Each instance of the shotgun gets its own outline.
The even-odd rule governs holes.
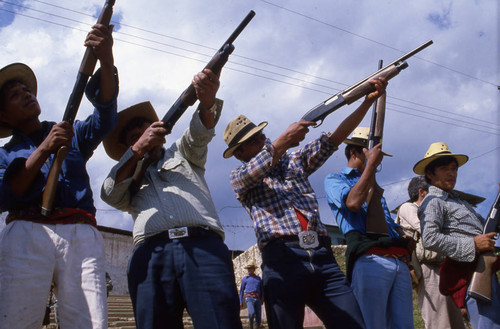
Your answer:
[[[204,68],[205,69],[209,69],[216,74],[219,75],[223,67],[227,62],[230,54],[234,51],[235,48],[233,44],[234,41],[248,24],[256,14],[252,9],[220,48]],[[168,134],[170,134],[173,127],[188,107],[193,105],[197,101],[196,91],[191,83],[183,92],[168,111],[162,119],[163,122]]]
[[[483,253],[480,253],[477,265],[472,277],[468,293],[469,296],[487,303],[491,305],[492,299],[492,291],[491,291],[493,271],[493,263],[497,262],[498,255],[493,252],[487,252]],[[499,185],[499,191],[490,211],[483,230],[483,234],[494,232],[500,233],[500,183]]]
[[[93,73],[98,59],[94,55],[92,48],[87,47],[77,75],[76,81],[69,99],[63,116],[63,120],[73,124],[77,114],[83,95],[86,86],[89,78]],[[64,146],[57,151],[47,178],[46,185],[42,197],[41,213],[45,216],[49,216],[52,210],[54,200],[58,181],[63,161],[68,153],[68,148]],[[109,25],[113,11],[113,6],[116,0],[106,0],[106,1],[98,19],[97,23],[105,25]]]
[[[384,211],[382,207],[381,200],[384,191],[378,184],[374,178],[374,185],[369,190],[367,198],[367,206],[366,229],[367,233],[372,233],[387,234],[388,232]],[[368,149],[371,149],[382,141],[384,123],[385,119],[386,96],[386,92],[378,98],[373,105],[372,115],[368,140]],[[379,60],[378,68],[381,69],[383,65],[383,61]]]
[[[423,44],[370,75],[357,83],[331,97],[307,112],[302,118],[302,120],[316,122],[320,121],[320,123],[315,126],[320,126],[325,117],[334,111],[347,104],[350,104],[376,90],[368,81],[376,78],[384,77],[389,80],[397,75],[402,70],[408,67],[408,65],[405,60],[413,56],[433,43],[434,41],[430,40]]]
[[[230,54],[235,50],[233,43],[235,40],[243,30],[255,16],[255,13],[252,9],[219,49],[204,68],[205,69],[209,69],[216,74],[219,75],[223,67],[227,62]],[[171,133],[173,127],[187,109],[188,107],[193,105],[197,99],[196,92],[194,87],[191,83],[181,94],[162,119],[164,127],[167,131],[167,135]],[[141,168],[133,176],[132,182],[130,186],[130,190],[133,194],[138,190],[139,184],[144,174],[151,163],[158,159],[159,151],[157,150],[153,150],[145,155]]]

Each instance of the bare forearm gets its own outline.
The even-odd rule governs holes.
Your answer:
[[[340,145],[359,124],[362,120],[373,102],[365,99],[365,101],[352,113],[345,119],[341,123],[330,136],[330,139],[335,146]]]
[[[368,164],[363,173],[358,181],[348,194],[346,201],[346,205],[349,210],[356,212],[360,210],[363,204],[367,199],[370,188],[374,185],[376,168],[370,165],[369,167]]]

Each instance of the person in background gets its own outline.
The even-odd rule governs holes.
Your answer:
[[[253,261],[248,263],[245,267],[249,273],[242,279],[240,289],[240,308],[243,308],[243,302],[244,300],[247,306],[248,316],[250,324],[250,329],[259,329],[261,324],[261,306],[264,300],[263,293],[262,279],[258,275],[254,274],[257,267]]]
[[[412,255],[412,263],[417,270],[418,267],[419,279],[416,288],[420,310],[426,329],[465,329],[464,323],[461,311],[453,302],[451,297],[442,295],[439,290],[439,267],[445,256],[439,253],[425,249],[422,245],[421,233],[421,224],[417,214],[419,206],[428,192],[429,186],[423,175],[412,178],[408,186],[409,201],[402,204],[399,209],[396,221],[403,229],[407,235],[413,236],[416,241],[416,250]]]

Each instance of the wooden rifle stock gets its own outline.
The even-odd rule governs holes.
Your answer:
[[[488,252],[484,253],[480,253],[477,266],[473,274],[468,293],[469,296],[490,304],[492,301],[492,290],[491,292],[493,270],[492,268],[498,256],[492,252]],[[490,211],[483,230],[483,235],[492,232],[500,233],[500,183],[499,186],[499,191]]]
[[[203,69],[209,69],[217,75],[220,75],[221,70],[227,62],[230,55],[235,49],[232,43],[255,16],[255,12],[251,10],[220,48]],[[196,92],[194,87],[191,83],[182,93],[161,120],[168,134],[170,134],[175,124],[187,109],[195,103],[197,99]],[[147,154],[144,158],[141,168],[134,173],[131,185],[130,186],[130,190],[133,194],[138,190],[140,182],[149,165],[158,159],[159,150],[150,151],[156,153],[155,155]]]
[[[70,96],[63,116],[63,120],[73,124],[85,90],[89,77],[93,74],[97,61],[92,49],[87,47],[77,75],[76,83]],[[50,170],[42,197],[41,214],[47,217],[51,213],[55,197],[59,177],[63,161],[68,152],[67,146],[64,146],[59,149],[54,158],[52,166]],[[105,4],[96,23],[105,25],[109,25],[113,11],[113,6],[116,0],[106,0]]]
[[[367,207],[366,230],[369,233],[381,233],[385,234],[388,233],[387,224],[385,218],[385,214],[381,204],[381,200],[383,195],[384,190],[379,186],[374,176],[373,185],[369,190],[366,202],[367,202]],[[385,118],[386,92],[374,102],[370,130],[368,140],[368,149],[372,149],[373,147],[381,142],[383,134],[383,130]],[[383,61],[379,60],[378,66],[380,71],[383,65]],[[393,70],[391,68],[391,74],[393,74]]]
[[[430,40],[404,55],[360,81],[326,100],[307,112],[301,119],[307,121],[321,122],[315,126],[320,126],[324,118],[334,111],[343,106],[354,102],[362,97],[367,95],[375,90],[373,86],[368,81],[382,77],[383,77],[389,80],[396,76],[402,70],[408,67],[408,64],[404,61],[434,43]]]

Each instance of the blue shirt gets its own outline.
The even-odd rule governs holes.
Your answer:
[[[109,104],[101,104],[97,102],[99,91],[99,76],[96,72],[87,85],[86,93],[88,98],[95,108],[93,113],[84,121],[75,121],[73,125],[74,136],[68,154],[62,164],[61,173],[59,177],[54,204],[54,208],[78,208],[95,215],[96,210],[93,204],[92,192],[88,174],[86,170],[86,163],[100,143],[115,126],[117,121],[117,105],[116,101],[117,93]],[[48,159],[42,166],[28,193],[24,197],[19,197],[13,194],[8,182],[10,177],[23,167],[27,159],[47,136],[55,122],[44,122],[42,124],[42,140],[34,141],[28,136],[14,129],[12,138],[7,144],[0,148],[0,211],[21,210],[31,208],[38,208],[41,202],[41,195],[46,184],[46,180],[54,159],[54,154],[50,155]]]
[[[327,196],[327,200],[338,224],[341,231],[344,235],[353,230],[366,234],[366,221],[367,207],[366,200],[363,204],[361,209],[357,212],[353,212],[348,209],[345,203],[348,195],[351,190],[361,177],[360,173],[356,168],[343,167],[340,173],[333,173],[328,175],[325,179],[325,191]],[[399,234],[395,230],[398,226],[392,219],[384,197],[382,197],[381,201],[384,212],[390,238],[399,238]]]
[[[242,280],[241,284],[239,298],[240,296],[240,304],[242,304],[245,293],[257,292],[259,294],[259,298],[261,297],[263,293],[262,280],[259,276],[255,275],[254,276],[248,275],[246,275]]]

